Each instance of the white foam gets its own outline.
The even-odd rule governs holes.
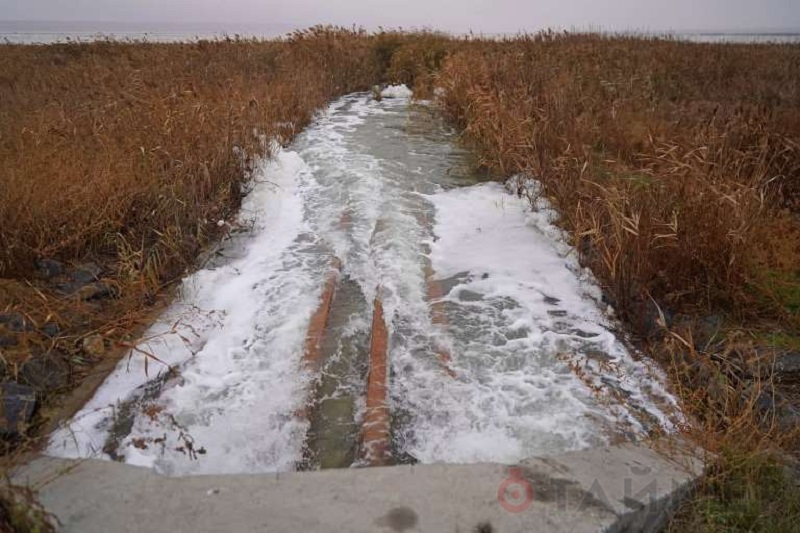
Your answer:
[[[436,208],[435,240],[430,243],[432,264],[436,277],[454,285],[442,300],[447,306],[448,324],[431,335],[449,347],[456,379],[449,378],[436,362],[431,349],[420,345],[392,352],[398,377],[397,407],[408,411],[413,419],[404,436],[405,451],[422,462],[513,462],[532,457],[606,444],[620,423],[629,434],[644,434],[638,415],[644,414],[666,424],[668,419],[650,399],[651,390],[671,401],[658,380],[645,365],[634,360],[607,327],[606,320],[591,297],[598,289],[585,275],[583,281],[574,254],[565,256],[566,244],[553,238],[558,232],[550,222],[553,213],[531,212],[528,202],[508,193],[501,185],[492,183],[438,193],[428,198]],[[629,396],[624,403],[611,401],[609,383],[617,393]],[[571,363],[584,369],[588,375],[581,380],[570,368]],[[592,392],[589,385],[603,391],[599,395]]]
[[[381,91],[381,96],[384,98],[398,98],[407,99],[411,97],[413,93],[404,83],[399,85],[392,85],[387,87]]]
[[[120,446],[120,453],[128,463],[158,467],[167,473],[245,472],[255,470],[289,469],[298,458],[304,434],[302,424],[290,414],[303,402],[303,379],[298,370],[301,347],[308,320],[318,297],[318,287],[303,265],[287,264],[287,254],[303,227],[302,202],[296,187],[306,164],[293,152],[279,152],[256,173],[256,183],[243,204],[239,222],[255,225],[244,256],[217,269],[202,269],[182,282],[182,295],[146,334],[151,340],[138,347],[158,358],[164,365],[137,352],[122,361],[86,406],[74,418],[69,425],[52,434],[48,454],[72,457],[104,456],[103,448],[119,403],[143,392],[139,388],[158,372],[166,370],[165,364],[180,369],[180,379],[170,380],[156,402],[164,411],[152,411],[152,417],[137,416],[131,433]],[[185,447],[186,439],[194,439],[196,449],[202,447],[212,461],[189,461]],[[279,308],[289,302],[295,313],[282,315]],[[167,434],[163,444],[152,441]],[[148,360],[149,376],[144,371]],[[175,450],[184,445],[184,453]]]

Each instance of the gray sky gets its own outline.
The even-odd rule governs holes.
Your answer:
[[[430,27],[458,32],[473,30],[477,32],[511,32],[544,28],[590,27],[613,30],[695,30],[800,29],[800,0],[470,0],[115,0],[0,0],[0,20],[97,21],[179,23],[250,24],[289,24],[305,26],[317,23],[395,27]]]

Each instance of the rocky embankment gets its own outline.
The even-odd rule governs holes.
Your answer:
[[[93,261],[70,266],[55,260],[45,259],[37,262],[37,269],[29,283],[35,287],[43,302],[38,313],[27,314],[12,308],[0,311],[0,393],[2,397],[2,409],[0,413],[0,434],[5,452],[33,436],[46,419],[48,409],[57,397],[79,383],[89,370],[106,355],[109,345],[105,338],[95,332],[95,325],[108,307],[113,305],[117,294],[114,283],[105,269]]]

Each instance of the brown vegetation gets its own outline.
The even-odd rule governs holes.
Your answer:
[[[289,140],[308,123],[314,112],[334,96],[368,88],[378,75],[370,42],[364,35],[344,30],[317,29],[295,34],[287,42],[224,41],[183,44],[105,43],[41,46],[4,46],[0,55],[0,114],[3,201],[0,213],[0,272],[5,276],[28,275],[35,259],[45,257],[69,260],[90,255],[114,255],[128,276],[156,285],[163,273],[180,273],[216,228],[216,222],[235,208],[249,158],[266,152],[259,135]]]

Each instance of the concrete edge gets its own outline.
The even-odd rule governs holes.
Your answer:
[[[43,506],[57,517],[63,531],[208,531],[239,530],[260,531],[361,532],[470,531],[513,532],[550,531],[658,531],[690,490],[703,470],[703,461],[685,451],[659,452],[651,444],[628,444],[527,460],[513,466],[489,463],[466,465],[432,464],[284,473],[165,477],[150,469],[97,460],[70,460],[41,457],[15,470],[12,481],[38,490]]]

